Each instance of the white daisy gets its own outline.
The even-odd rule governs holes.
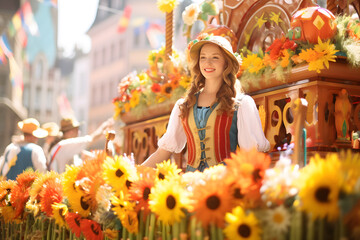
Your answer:
[[[289,229],[290,223],[290,214],[288,210],[282,205],[279,206],[273,209],[268,209],[265,213],[262,220],[264,221],[264,222],[268,227],[268,229],[271,229],[271,232],[276,235],[287,233]]]
[[[184,12],[182,13],[182,17],[185,24],[190,26],[194,24],[194,23],[197,19],[200,11],[198,4],[193,3],[185,8]]]

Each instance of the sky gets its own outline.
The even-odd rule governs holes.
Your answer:
[[[90,38],[85,34],[91,26],[95,18],[99,1],[100,0],[58,0],[58,46],[65,49],[65,55],[71,53],[73,48],[77,43],[81,47],[86,51],[89,51],[91,46]]]

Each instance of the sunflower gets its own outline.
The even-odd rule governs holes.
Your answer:
[[[189,86],[191,82],[191,78],[188,76],[181,76],[180,80],[179,85],[185,89],[187,89]]]
[[[64,173],[62,175],[62,181],[63,189],[65,196],[69,197],[70,196],[78,194],[78,193],[75,187],[75,182],[77,178],[77,176],[80,170],[80,167],[72,165],[71,166],[67,165],[66,164],[66,169]]]
[[[183,209],[189,209],[190,205],[189,192],[182,188],[179,181],[174,179],[172,180],[165,180],[157,182],[155,186],[151,189],[151,193],[149,196],[149,206],[152,212],[154,212],[163,223],[170,225],[181,220],[185,215]]]
[[[339,213],[338,202],[341,183],[342,181],[340,167],[340,162],[336,154],[330,154],[326,156],[326,159],[321,158],[317,153],[313,158],[310,159],[310,163],[300,171],[300,176],[298,180],[299,188],[300,209],[310,213],[314,219],[327,217],[329,221],[337,219]]]
[[[133,233],[137,233],[138,231],[138,217],[136,212],[130,211],[126,211],[121,217],[120,219],[122,224],[129,232]]]
[[[1,216],[2,216],[5,223],[9,223],[13,221],[14,220],[16,216],[15,215],[15,209],[11,206],[3,206],[5,207],[0,207]]]
[[[181,171],[175,163],[171,163],[170,159],[166,161],[161,162],[163,163],[156,164],[157,168],[156,169],[156,175],[158,180],[162,180],[170,178],[177,177],[178,175]]]
[[[92,209],[89,203],[89,195],[78,193],[77,194],[73,194],[70,198],[69,196],[68,199],[71,209],[79,214],[83,217],[88,217],[90,214]]]
[[[251,73],[259,73],[265,66],[262,59],[256,54],[249,54],[248,56],[244,57],[243,56],[243,61],[241,67],[244,70],[246,70],[250,72]]]
[[[29,193],[30,194],[30,198],[33,202],[35,200],[40,201],[40,197],[39,195],[44,185],[48,181],[61,178],[60,177],[60,176],[57,172],[52,171],[48,172],[44,173],[46,174],[39,174],[32,185],[32,186]]]
[[[70,212],[68,212],[65,216],[66,223],[67,223],[70,229],[75,235],[78,239],[80,237],[81,233],[81,223],[82,219],[80,215],[76,213]]]
[[[320,56],[321,61],[325,66],[328,70],[329,68],[329,61],[334,62],[335,62],[336,56],[335,54],[339,51],[335,49],[335,45],[334,44],[330,44],[330,38],[328,41],[324,42],[323,43],[319,36],[318,39],[318,44],[317,44],[314,46],[314,50],[319,53],[321,57]]]
[[[170,98],[172,96],[173,88],[172,84],[170,83],[166,83],[162,85],[161,88],[161,93],[162,95],[168,97],[166,98]]]
[[[121,218],[121,216],[127,212],[131,212],[135,210],[135,202],[129,201],[126,197],[122,191],[120,191],[117,196],[115,195],[113,195],[110,199],[110,200],[112,204],[112,209],[118,217],[120,220]]]
[[[62,187],[61,183],[59,179],[51,179],[53,180],[48,180],[43,186],[43,188],[40,193],[41,201],[40,200],[41,208],[42,212],[44,212],[50,218],[53,214],[52,204],[57,203],[61,203],[63,199],[63,194]]]
[[[160,11],[164,12],[169,13],[174,10],[174,9],[178,3],[177,0],[157,0],[157,5]]]
[[[115,156],[114,158],[108,157],[106,159],[103,166],[104,170],[104,178],[105,182],[109,184],[114,190],[118,192],[123,190],[126,194],[132,182],[137,179],[136,170],[123,156]]]
[[[261,230],[259,226],[258,220],[252,212],[248,214],[245,213],[244,209],[239,206],[234,208],[231,213],[226,213],[225,219],[227,224],[226,229],[225,227],[224,232],[228,239],[237,240],[261,240]]]
[[[354,193],[360,193],[359,185],[360,183],[360,154],[356,153],[352,153],[351,150],[347,150],[349,151],[341,151],[339,156],[342,161],[341,162],[341,169],[343,174],[344,180],[343,190],[348,194]]]
[[[12,190],[15,185],[16,187],[16,182],[12,180],[8,180],[6,181],[0,181],[0,207],[8,205],[9,201],[9,197]]]
[[[54,203],[52,206],[52,211],[53,215],[51,216],[55,219],[55,223],[59,225],[61,227],[66,225],[65,215],[66,216],[68,212],[68,208],[67,205],[60,203]]]
[[[103,239],[103,235],[100,224],[92,220],[87,219],[83,219],[80,223],[80,227],[82,232],[86,239],[98,240],[102,240]]]
[[[206,227],[211,223],[215,224],[219,227],[224,227],[224,219],[225,213],[231,210],[232,194],[231,196],[230,187],[225,182],[212,179],[210,179],[203,185],[195,185],[193,192],[193,196],[194,202],[192,211],[195,213],[195,217],[202,222],[203,226]]]
[[[32,184],[35,180],[38,175],[36,172],[28,171],[26,171],[18,175],[16,179],[18,184],[13,187],[12,192],[10,197],[10,201],[12,205],[15,210],[15,218],[19,216],[23,213],[27,200],[28,202],[29,196],[29,192]]]
[[[278,234],[282,234],[286,233],[289,229],[290,223],[290,216],[291,218],[289,211],[283,206],[285,205],[281,205],[273,209],[268,209],[265,211],[265,215],[263,217],[264,222],[269,225],[269,229],[271,229],[271,233],[275,235],[272,236],[277,236]]]

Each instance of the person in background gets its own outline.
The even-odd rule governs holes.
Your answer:
[[[112,128],[113,123],[112,119],[107,120],[100,125],[94,132],[90,134],[85,136],[79,137],[79,130],[80,124],[75,118],[71,117],[72,118],[63,118],[60,123],[60,130],[63,134],[61,140],[51,148],[50,153],[50,160],[48,164],[48,170],[52,170],[62,174],[65,170],[65,166],[73,164],[77,166],[82,164],[82,160],[79,156],[80,153],[88,147],[91,143],[96,141],[100,137],[104,134],[105,130]]]
[[[45,139],[45,141],[43,145],[43,148],[45,155],[49,161],[50,150],[55,144],[61,140],[60,129],[58,125],[54,122],[46,122],[48,123],[44,123],[41,127],[48,132],[48,136]]]
[[[234,54],[230,43],[225,37],[209,35],[201,40],[191,41],[190,56],[190,68],[193,79],[190,87],[184,99],[178,100],[171,113],[166,133],[158,140],[158,148],[142,165],[155,168],[157,163],[169,159],[173,152],[180,153],[187,143],[188,154],[186,171],[204,170],[209,167],[223,162],[223,160],[230,157],[230,152],[234,152],[238,147],[248,150],[255,147],[258,151],[268,151],[270,147],[269,141],[264,136],[258,111],[254,101],[251,97],[242,93],[241,89],[237,91],[237,80],[236,75],[239,69],[239,62]]]
[[[1,175],[8,179],[15,180],[18,174],[22,173],[25,170],[31,168],[38,171],[43,173],[46,172],[46,158],[43,149],[38,145],[37,145],[39,138],[44,138],[48,135],[47,131],[41,128],[39,122],[33,118],[29,118],[22,121],[18,122],[17,126],[22,131],[23,137],[7,146],[4,153],[4,159],[3,163],[1,167]]]

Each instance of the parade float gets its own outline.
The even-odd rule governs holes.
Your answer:
[[[186,56],[172,48],[173,11],[176,5],[176,0],[158,1],[159,9],[166,13],[166,46],[149,54],[149,70],[130,73],[119,84],[119,96],[114,100],[116,117],[125,123],[124,153],[131,157],[113,155],[106,151],[94,151],[84,161],[83,166],[68,166],[63,174],[51,172],[44,174],[27,171],[17,177],[16,181],[0,181],[1,239],[186,239],[297,240],[360,239],[360,160],[359,149],[360,43],[360,19],[346,16],[347,7],[333,6],[334,1],[328,1],[327,10],[305,1],[224,1],[220,9],[210,0],[188,6],[184,12],[185,32],[190,38],[192,23],[202,21],[206,27],[197,38],[213,34],[227,36],[242,59],[242,66],[238,76],[244,90],[254,98],[258,107],[265,133],[271,144],[271,153],[239,150],[226,160],[226,164],[209,168],[203,172],[183,172],[184,157],[182,153],[157,165],[155,169],[139,166],[156,148],[157,139],[165,132],[169,114],[175,101],[185,93],[190,78],[186,63]],[[347,1],[359,13],[359,1]],[[107,134],[107,143],[114,138]]]

